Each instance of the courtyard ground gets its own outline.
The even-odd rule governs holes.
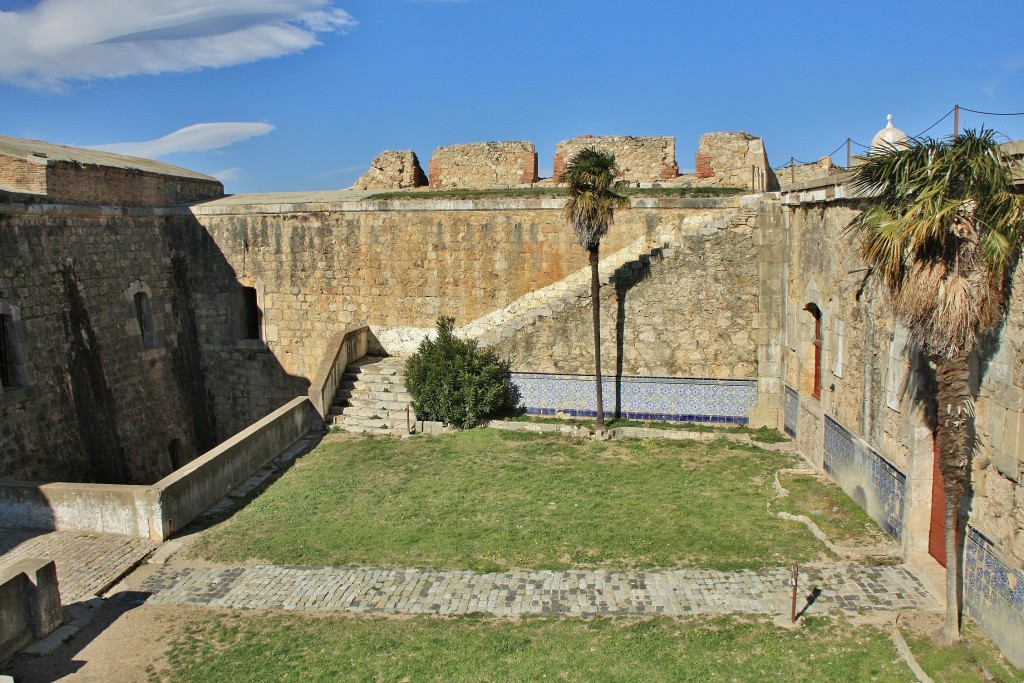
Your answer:
[[[967,644],[952,650],[936,647],[929,634],[939,626],[938,606],[914,577],[886,553],[887,537],[837,489],[800,470],[796,455],[727,442],[593,441],[486,429],[438,437],[406,440],[330,436],[288,469],[201,520],[176,544],[123,580],[97,608],[92,624],[47,658],[17,657],[9,668],[18,681],[81,680],[546,680],[915,680],[892,640],[893,622],[902,611],[901,631],[935,680],[1022,680],[970,623]],[[780,512],[809,517],[837,544],[878,550],[854,561],[835,556],[800,523],[778,517]],[[789,628],[788,565],[801,564],[798,628]]]

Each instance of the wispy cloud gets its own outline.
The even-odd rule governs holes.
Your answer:
[[[234,167],[207,174],[223,182],[232,182],[237,180],[240,178],[242,169],[239,167]]]
[[[158,158],[172,153],[204,151],[220,148],[244,140],[269,133],[275,127],[267,123],[247,122],[219,122],[195,124],[182,128],[162,137],[148,141],[115,143],[93,146],[94,149],[147,158]]]
[[[225,67],[300,52],[318,44],[321,34],[344,32],[357,24],[349,13],[332,5],[332,0],[187,0],[41,0],[31,8],[0,12],[0,80],[35,89],[62,90],[71,81]]]

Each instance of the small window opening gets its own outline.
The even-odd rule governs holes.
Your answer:
[[[13,324],[10,316],[6,315],[0,314],[0,388],[5,389],[15,387],[14,379],[15,375],[14,369],[13,336]]]
[[[168,442],[168,454],[174,470],[181,468],[186,462],[184,457],[182,445],[180,439],[175,438]]]
[[[249,339],[258,340],[262,339],[262,313],[259,308],[258,303],[257,290],[253,287],[243,287],[240,294],[240,332],[243,339]]]
[[[141,335],[145,348],[156,348],[158,345],[156,332],[153,317],[150,297],[144,292],[136,292],[133,297],[135,312]]]

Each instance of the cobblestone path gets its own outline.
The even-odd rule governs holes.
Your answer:
[[[157,544],[145,540],[120,536],[67,531],[59,532],[40,532],[6,529],[0,529],[0,569],[22,559],[32,558],[53,559],[56,564],[59,588],[63,604],[67,605],[90,598],[109,586],[155,548]]]
[[[477,612],[509,617],[531,614],[598,615],[699,614],[789,614],[791,600],[790,571],[784,568],[730,572],[691,570],[633,572],[595,571],[543,571],[478,574],[472,572],[358,568],[325,568],[261,566],[214,569],[165,565],[143,581],[139,589],[152,593],[146,604],[177,604],[319,612],[340,611],[416,614],[464,614]],[[921,583],[902,566],[833,565],[801,568],[797,610],[804,608],[812,591],[816,594],[808,612],[872,610],[938,609]]]

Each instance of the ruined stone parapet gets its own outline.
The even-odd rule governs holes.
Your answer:
[[[780,186],[785,186],[837,175],[847,169],[832,163],[831,157],[823,157],[817,162],[787,166],[776,169],[775,173]]]
[[[496,186],[511,186],[531,184],[537,181],[537,155],[533,143],[518,141],[472,143],[439,147],[434,152],[429,164],[429,184],[432,189],[487,189]]]
[[[567,161],[582,149],[593,148],[600,151],[614,154],[620,171],[619,178],[630,181],[643,182],[655,182],[676,178],[679,174],[676,159],[675,138],[670,136],[654,137],[608,136],[597,137],[586,135],[557,143],[553,164],[553,171],[555,179],[561,174]]]
[[[744,132],[713,132],[701,136],[696,158],[696,172],[691,175],[682,176],[681,180],[694,187],[737,187],[756,192],[778,189],[778,182],[768,162],[764,143],[762,139]]]
[[[384,190],[407,189],[426,186],[428,182],[415,153],[411,150],[386,150],[374,158],[368,171],[357,180],[352,189],[361,190]]]

